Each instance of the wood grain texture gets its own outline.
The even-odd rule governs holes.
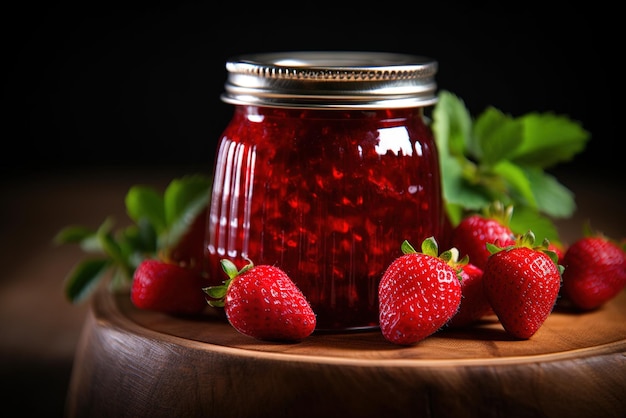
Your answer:
[[[626,409],[626,291],[598,311],[579,313],[556,309],[532,339],[522,341],[509,338],[495,317],[465,330],[444,329],[411,347],[396,346],[384,340],[379,331],[321,334],[315,333],[304,341],[293,344],[263,343],[238,333],[222,318],[209,308],[204,316],[195,318],[175,317],[134,308],[127,294],[113,295],[101,289],[94,299],[81,336],[68,395],[66,412],[68,417],[112,416],[117,417],[335,417],[623,417]]]

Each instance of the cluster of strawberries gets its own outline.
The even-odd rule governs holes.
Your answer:
[[[564,250],[546,241],[537,245],[532,231],[515,236],[504,218],[475,214],[463,219],[453,230],[451,236],[452,249],[439,253],[438,243],[431,237],[423,241],[420,251],[416,251],[407,240],[402,245],[402,254],[384,272],[378,288],[380,329],[386,340],[399,345],[414,344],[445,327],[462,327],[472,325],[486,316],[495,314],[506,332],[517,339],[527,339],[534,335],[551,313],[560,297],[579,310],[595,310],[613,298],[626,287],[626,252],[620,244],[600,234],[587,234]],[[278,267],[250,263],[240,270],[225,259],[221,264],[228,277],[222,286],[208,286],[197,270],[161,260],[150,259],[141,263],[134,273],[130,299],[139,308],[178,314],[198,314],[209,305],[224,309],[228,322],[241,333],[261,340],[297,341],[307,337],[315,331],[316,317],[305,297],[292,280]]]
[[[599,233],[585,235],[564,250],[546,241],[536,246],[534,234],[530,231],[523,235],[515,236],[508,225],[507,216],[474,214],[465,218],[453,229],[451,239],[453,250],[436,255],[436,247],[426,242],[422,245],[422,253],[403,249],[404,255],[393,262],[381,280],[379,289],[381,330],[388,341],[404,345],[416,343],[445,326],[452,327],[468,326],[491,314],[495,314],[507,333],[517,339],[527,339],[536,333],[553,310],[559,298],[577,309],[585,311],[598,308],[613,298],[626,287],[626,253],[620,245]],[[450,280],[456,272],[460,280]],[[460,261],[454,251],[458,251],[463,257]],[[406,294],[413,294],[411,301],[407,301]]]

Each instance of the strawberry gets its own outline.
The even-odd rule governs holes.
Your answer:
[[[626,252],[616,242],[601,234],[595,234],[582,237],[568,247],[563,257],[563,264],[565,268],[563,275],[563,296],[576,307],[585,310],[596,309],[613,298],[626,287]]]
[[[487,243],[494,244],[503,247],[513,244],[515,241],[515,237],[509,226],[509,222],[511,218],[513,209],[511,206],[504,208],[501,203],[497,202],[484,209],[482,214],[475,213],[465,217],[454,228],[452,232],[451,245],[459,250],[461,256],[468,255],[471,263],[483,270],[490,253],[486,246]]]
[[[206,298],[202,290],[203,286],[207,286],[207,281],[198,273],[194,270],[185,268],[179,265],[166,262],[156,259],[144,259],[134,271],[130,295],[132,303],[138,308],[157,311],[172,314],[185,314],[189,315],[200,314],[207,306]]]
[[[486,296],[483,285],[483,270],[476,266],[470,263],[461,263],[461,282],[462,300],[458,311],[447,324],[450,328],[463,327],[471,324],[488,315],[494,313]]]
[[[309,336],[314,331],[316,324],[316,316],[307,300],[300,290],[284,271],[275,266],[265,265],[255,266],[251,261],[239,271],[231,261],[223,258],[221,265],[228,278],[223,285],[207,287],[203,289],[210,298],[207,302],[214,307],[223,307],[229,323],[239,332],[259,340],[276,341],[297,341]]]
[[[461,301],[461,287],[457,270],[447,263],[453,258],[451,249],[438,256],[438,247],[434,237],[429,237],[422,244],[422,252],[418,252],[405,240],[401,246],[403,255],[395,259],[384,272],[378,287],[379,305],[379,325],[385,339],[398,345],[409,345],[420,341],[437,331],[457,312]]]
[[[515,244],[502,248],[489,244],[488,245],[493,254],[489,257],[483,272],[483,283],[486,295],[489,302],[505,330],[511,335],[520,339],[528,339],[537,332],[554,308],[560,290],[562,267],[558,263],[557,255],[553,252],[548,250],[549,243],[546,239],[541,246],[534,246],[535,238],[534,233],[530,231],[517,238]]]

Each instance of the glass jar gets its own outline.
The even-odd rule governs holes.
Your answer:
[[[378,327],[378,284],[384,271],[393,260],[401,255],[400,245],[406,238],[418,248],[424,238],[441,236],[444,222],[438,158],[432,133],[425,120],[424,109],[436,102],[436,62],[424,57],[386,53],[360,52],[289,52],[241,56],[226,63],[228,76],[222,100],[234,105],[234,114],[218,144],[214,169],[214,181],[210,205],[205,250],[208,274],[213,284],[220,284],[226,277],[220,268],[220,259],[228,258],[241,268],[248,258],[256,264],[276,265],[285,271],[305,294],[317,316],[317,330],[339,331]]]

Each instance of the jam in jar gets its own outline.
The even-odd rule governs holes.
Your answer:
[[[234,113],[218,144],[214,169],[205,248],[207,274],[214,284],[220,284],[226,277],[220,267],[220,259],[228,258],[240,268],[250,259],[256,264],[274,264],[286,272],[306,296],[317,316],[317,330],[339,331],[378,327],[378,284],[384,271],[393,260],[401,255],[402,240],[409,240],[416,248],[429,236],[439,237],[443,231],[443,209],[438,158],[432,133],[425,120],[424,109],[436,102],[434,77],[437,62],[424,57],[397,54],[365,52],[284,52],[242,56],[227,62],[228,78],[222,100],[234,105]]]

